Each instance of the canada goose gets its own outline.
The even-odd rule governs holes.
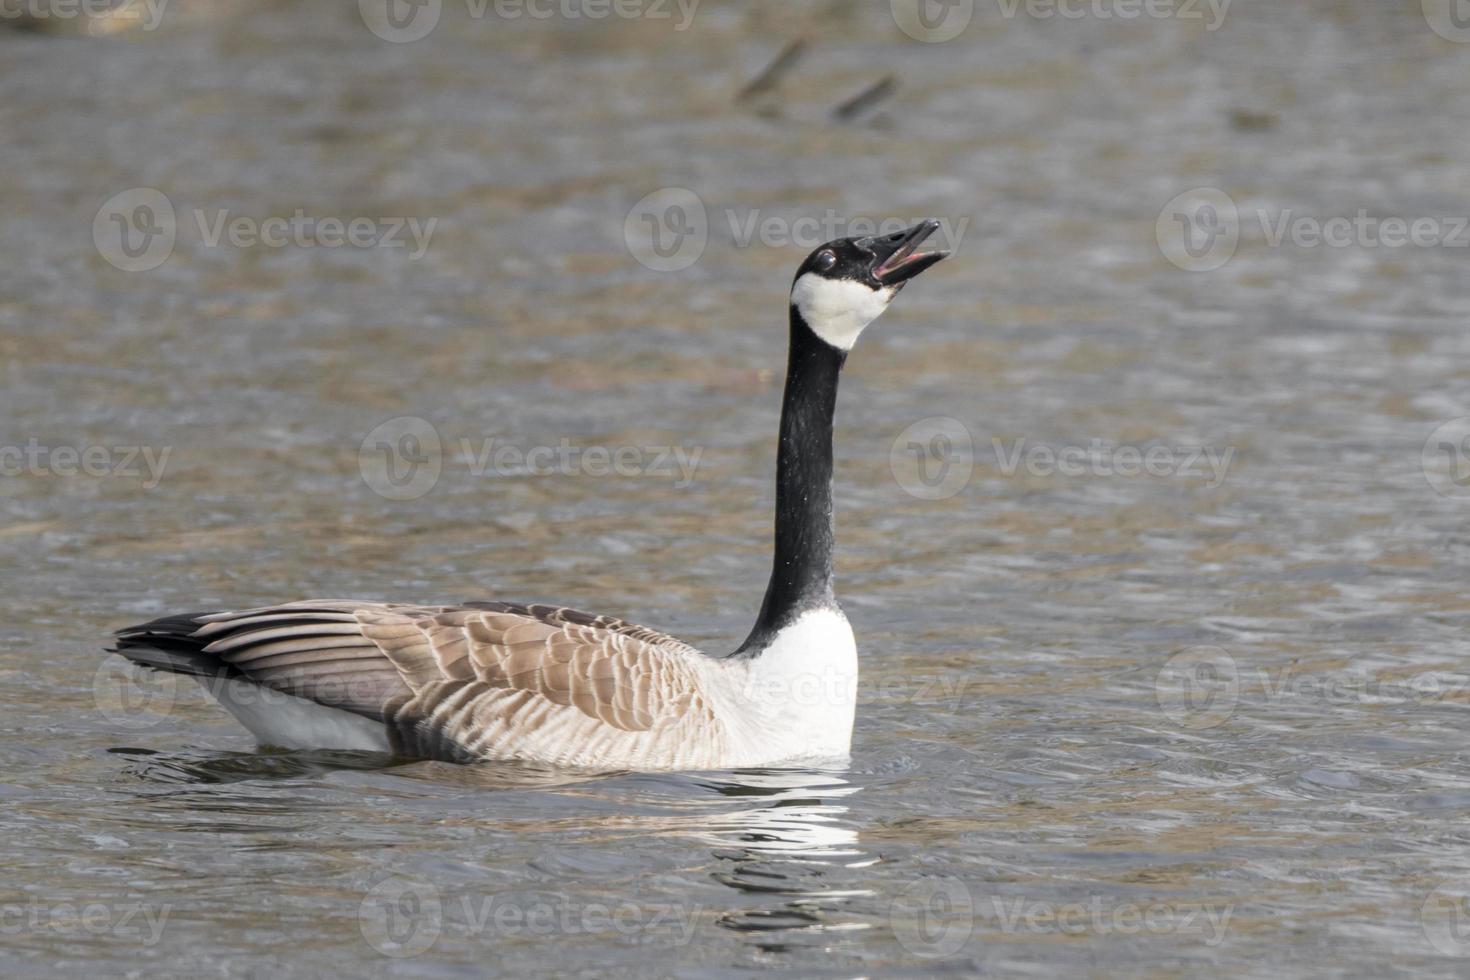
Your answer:
[[[655,630],[558,606],[484,602],[431,606],[369,601],[302,601],[241,611],[176,615],[118,631],[115,651],[145,667],[194,676],[263,744],[289,748],[369,750],[448,761],[515,760],[594,769],[697,769],[750,767],[845,759],[849,752],[855,707],[857,664],[854,636],[834,596],[832,581],[832,426],[840,369],[858,337],[910,279],[945,257],[946,252],[916,250],[940,225],[932,219],[893,235],[835,240],[815,250],[797,270],[790,296],[790,344],[779,436],[773,569],[763,603],[751,634],[732,655],[716,659]]]

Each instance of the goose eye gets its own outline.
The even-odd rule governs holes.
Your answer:
[[[815,265],[819,271],[828,271],[834,267],[837,260],[835,254],[830,251],[823,251],[816,256]]]

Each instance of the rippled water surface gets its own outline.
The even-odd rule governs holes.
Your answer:
[[[704,3],[691,20],[473,17],[453,2],[428,38],[387,44],[365,28],[356,3],[182,4],[150,31],[0,30],[0,441],[13,450],[101,447],[90,476],[53,454],[0,475],[0,970],[8,976],[738,975],[766,969],[798,975],[1461,976],[1470,966],[1470,767],[1469,502],[1450,469],[1470,406],[1470,248],[1271,240],[1281,219],[1430,218],[1447,237],[1470,208],[1470,47],[1437,36],[1418,2],[1235,2],[1215,31],[1198,19],[1047,17],[984,0],[957,39],[924,44],[899,30],[887,3]],[[659,626],[720,652],[744,635],[764,585],[789,276],[806,249],[780,236],[799,217],[842,223],[852,216],[944,219],[957,254],[907,290],[852,354],[837,419],[839,575],[864,666],[853,763],[844,771],[587,775],[260,751],[203,693],[159,679],[140,686],[100,654],[110,629],[159,614],[308,597],[553,599]],[[220,221],[294,216],[435,220],[426,249],[209,242]],[[438,483],[414,500],[386,499],[363,474],[375,425],[405,415],[431,426],[444,446]],[[105,201],[137,187],[164,194],[178,221],[173,253],[148,272],[109,262]],[[709,240],[694,263],[665,273],[635,261],[642,198],[665,187],[694,192]],[[1212,187],[1240,216],[1235,253],[1170,262],[1171,198]],[[642,452],[622,476],[582,461],[528,473],[519,452],[561,446]],[[808,43],[774,87],[737,97],[787,43]],[[838,119],[832,110],[889,75],[893,92]],[[698,459],[690,480],[653,460],[662,446]]]

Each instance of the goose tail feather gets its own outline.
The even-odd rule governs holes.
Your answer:
[[[208,678],[236,676],[240,672],[215,656],[205,653],[203,647],[209,641],[196,638],[193,634],[201,627],[201,621],[212,613],[206,612],[166,616],[143,624],[120,629],[114,635],[115,644],[107,648],[109,652],[116,653],[141,666],[165,672]]]

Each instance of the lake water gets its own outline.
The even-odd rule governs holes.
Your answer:
[[[967,24],[880,2],[641,4],[602,20],[445,0],[433,28],[356,3],[180,3],[151,25],[0,19],[0,466],[0,971],[9,976],[747,975],[1462,976],[1470,967],[1470,638],[1469,426],[1470,50],[1444,7],[1419,2],[1175,5],[1129,19],[1125,0],[1056,6],[978,0]],[[163,613],[322,597],[555,600],[661,627],[718,653],[739,643],[764,589],[789,276],[809,246],[871,220],[937,217],[956,255],[909,287],[850,358],[837,419],[839,584],[864,666],[852,765],[842,771],[586,775],[264,752],[198,690],[129,675],[100,652],[111,629]],[[740,95],[787,44],[807,40],[768,86]],[[382,470],[378,443],[411,451],[429,470]],[[891,76],[895,84],[844,114],[833,110]]]

